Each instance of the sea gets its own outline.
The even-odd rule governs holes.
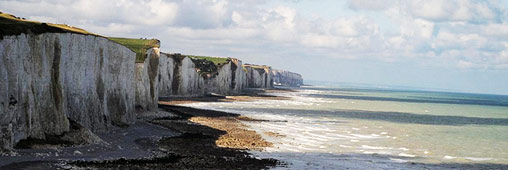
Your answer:
[[[237,113],[258,119],[271,120],[262,122],[245,122],[251,129],[255,130],[274,145],[261,152],[251,151],[259,158],[277,158],[286,165],[275,169],[455,169],[481,168],[492,169],[508,169],[508,95],[478,94],[435,91],[413,90],[391,88],[343,86],[336,84],[323,86],[304,86],[291,92],[275,93],[270,95],[285,96],[289,100],[262,100],[246,102],[218,102],[185,104],[192,107]],[[279,134],[277,136],[271,135],[267,132]]]

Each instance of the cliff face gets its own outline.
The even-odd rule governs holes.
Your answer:
[[[168,96],[181,97],[201,96],[205,94],[204,87],[204,79],[197,70],[196,66],[192,60],[188,57],[177,54],[166,54],[162,53],[160,61],[160,76],[161,76],[159,84],[160,88],[159,95],[162,97],[170,97]]]
[[[159,96],[162,97],[168,97],[172,95],[173,95],[172,90],[172,83],[174,78],[175,64],[173,57],[168,56],[171,54],[160,53],[159,64],[159,76],[158,80],[160,80],[159,83]]]
[[[174,72],[173,70],[174,75],[172,85],[172,94],[175,96],[199,96],[204,95],[205,91],[204,86],[204,79],[199,73],[193,61],[188,57],[181,56],[177,56],[173,55],[174,65]]]
[[[225,95],[232,94],[236,94],[240,93],[243,89],[243,84],[246,80],[246,75],[241,65],[242,65],[241,61],[233,58],[229,58],[228,62],[218,67],[216,73],[212,73],[208,75],[205,75],[205,93],[215,93]]]
[[[273,84],[276,85],[287,86],[294,87],[298,87],[302,85],[303,85],[303,79],[301,75],[300,74],[282,70],[279,70],[273,69],[271,73],[272,74]]]
[[[232,90],[232,93],[240,93],[244,90],[247,85],[246,83],[247,81],[247,74],[243,68],[243,65],[241,60],[236,59],[232,58],[230,64],[231,64],[231,68],[232,74],[231,72],[232,77],[232,81],[230,84],[230,90]]]
[[[95,132],[108,130],[113,124],[130,124],[135,121],[134,108],[135,99],[134,86],[134,69],[135,53],[123,46],[101,37],[68,33],[46,33],[38,35],[28,34],[23,34],[15,36],[4,36],[0,43],[0,149],[10,149],[18,141],[29,138],[44,139],[48,135],[60,135],[68,131],[71,120]]]
[[[145,111],[158,108],[158,97],[185,97],[202,96],[211,93],[226,95],[241,93],[244,88],[271,88],[273,84],[272,73],[279,84],[298,85],[302,84],[301,76],[295,73],[280,71],[272,71],[269,66],[243,65],[241,61],[233,58],[220,58],[197,56],[183,56],[179,54],[164,54],[159,51],[160,42],[156,40],[117,38],[107,39],[73,27],[60,25],[52,26],[12,18],[12,23],[4,21],[0,24],[7,28],[13,25],[20,26],[6,32],[1,29],[0,40],[0,150],[11,149],[18,142],[25,139],[45,139],[49,137],[55,137],[77,141],[96,140],[92,132],[105,132],[114,125],[121,126],[135,123],[135,108]],[[79,127],[78,131],[70,127]]]
[[[243,65],[246,70],[246,83],[248,88],[271,88],[273,83],[271,76],[271,67],[267,66],[249,65]]]
[[[179,97],[202,96],[211,93],[216,93],[225,95],[230,94],[235,94],[240,93],[243,89],[246,77],[241,65],[241,61],[234,59],[229,59],[226,63],[219,65],[215,65],[214,63],[177,54],[161,54],[160,65],[160,74],[159,95],[162,97]]]
[[[152,48],[147,50],[145,61],[142,63],[136,63],[135,78],[136,90],[135,88],[136,101],[136,105],[135,103],[136,108],[144,110],[152,110],[158,108],[159,84],[159,75],[160,69],[159,71],[160,59],[160,50],[157,48]]]

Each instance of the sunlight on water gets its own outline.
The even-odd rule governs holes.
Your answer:
[[[445,163],[449,162],[466,163],[485,163],[508,164],[508,96],[483,95],[450,93],[403,91],[341,89],[317,88],[304,88],[296,92],[276,94],[291,97],[291,100],[264,101],[225,103],[206,103],[190,104],[190,106],[241,113],[255,118],[273,120],[283,120],[273,122],[247,123],[262,134],[266,131],[280,133],[284,138],[263,136],[276,144],[274,148],[268,148],[268,152],[295,153],[360,154],[376,154],[393,156],[393,162],[408,161],[430,163]]]

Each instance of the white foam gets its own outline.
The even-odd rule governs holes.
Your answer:
[[[416,157],[416,155],[409,154],[405,153],[402,153],[398,154],[399,156],[406,157]]]
[[[350,134],[353,136],[360,138],[366,139],[370,139],[379,138],[379,137],[369,135],[355,134]]]
[[[493,158],[486,158],[472,157],[466,157],[464,158],[472,161],[484,161],[493,160]]]
[[[337,138],[330,137],[328,136],[315,134],[307,132],[304,132],[304,134],[314,137],[317,137],[314,139],[319,140],[326,141],[334,139],[335,139]]]
[[[326,133],[326,135],[333,136],[335,136],[337,140],[338,139],[345,139],[343,138],[348,139],[357,139],[357,137],[350,136],[337,134]]]
[[[404,151],[409,151],[409,149],[407,148],[402,147],[398,149]]]
[[[381,149],[392,149],[389,147],[379,147],[366,145],[362,145],[361,148],[366,149],[383,150]]]
[[[457,158],[458,157],[449,156],[447,155],[442,158],[444,159],[448,159],[446,160],[453,159]]]
[[[292,134],[291,136],[296,138],[294,139],[300,141],[311,142],[326,141],[326,139],[321,139],[308,136],[301,134]]]
[[[303,127],[310,130],[321,131],[333,132],[336,130],[332,130],[327,128],[320,127],[316,127],[306,126],[308,127]]]

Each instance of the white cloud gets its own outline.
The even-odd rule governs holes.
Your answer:
[[[176,3],[159,0],[137,1],[130,1],[126,0],[118,1],[88,0],[65,1],[51,0],[41,0],[39,1],[30,1],[26,2],[20,1],[0,1],[0,6],[12,13],[19,15],[23,15],[29,18],[33,17],[38,19],[46,17],[47,18],[57,18],[57,22],[62,23],[76,23],[76,19],[79,22],[86,22],[99,25],[108,25],[112,23],[148,25],[151,26],[163,24],[169,24],[173,22],[178,11]]]
[[[229,2],[225,0],[212,0],[214,1],[206,0],[198,0],[192,1],[188,0],[184,0],[179,3],[180,9],[177,18],[175,22],[175,26],[181,26],[194,28],[199,29],[208,29],[213,28],[224,27],[228,26],[232,22],[231,18],[232,12],[228,7]]]
[[[285,42],[294,41],[295,36],[297,33],[295,29],[296,11],[293,9],[285,7],[276,7],[278,8],[268,10],[260,15],[262,19],[260,25],[262,26],[261,28],[266,34],[266,38],[276,41],[281,41]]]
[[[467,61],[459,60],[457,64],[458,67],[461,68],[465,69],[473,67],[473,64],[472,63]]]
[[[356,10],[383,10],[389,7],[394,4],[395,4],[396,1],[394,0],[349,0],[348,4],[349,6],[349,8]]]
[[[172,52],[195,53],[206,55],[247,56],[257,56],[248,58],[257,61],[264,58],[268,59],[301,56],[314,56],[354,59],[372,59],[389,62],[408,61],[463,68],[484,68],[501,69],[508,65],[508,47],[504,46],[508,39],[508,12],[495,1],[457,0],[416,0],[412,1],[378,0],[349,0],[345,5],[350,11],[335,11],[338,16],[326,17],[317,15],[311,18],[303,15],[300,8],[290,5],[297,2],[290,2],[279,0],[279,4],[272,6],[267,3],[272,1],[246,0],[242,1],[228,0],[145,0],[141,1],[127,0],[112,1],[98,0],[81,0],[69,1],[47,0],[13,1],[0,0],[0,10],[33,19],[75,25],[108,36],[120,36],[157,38],[162,40],[163,50]]]
[[[475,22],[495,19],[496,15],[490,3],[486,1],[462,0],[445,0],[447,1],[439,0],[416,0],[414,1],[410,1],[409,4],[410,12],[416,17],[422,18],[434,21],[464,21]]]
[[[489,36],[493,36],[493,38],[497,38],[495,37],[502,38],[508,38],[508,23],[496,24],[498,23],[492,23],[494,24],[490,24],[482,26],[482,33]]]

